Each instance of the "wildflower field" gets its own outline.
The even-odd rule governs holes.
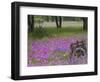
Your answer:
[[[71,51],[70,48],[71,43],[75,43],[74,42],[83,40],[87,42],[87,36],[86,32],[81,30],[82,29],[76,28],[78,29],[72,29],[72,30],[68,28],[67,29],[65,28],[58,29],[58,33],[55,29],[53,31],[53,27],[50,31],[50,27],[48,30],[46,30],[41,29],[43,30],[43,35],[40,30],[40,32],[35,31],[37,32],[35,33],[41,33],[39,34],[34,34],[35,32],[29,34],[28,49],[28,66],[41,66],[56,65],[64,65],[79,64],[86,64],[87,62],[87,54],[86,54],[83,56],[78,57],[70,54]],[[36,30],[38,29],[34,29],[34,31]],[[47,32],[47,31],[48,31],[48,35]]]

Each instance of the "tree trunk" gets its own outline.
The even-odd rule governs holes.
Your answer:
[[[55,19],[57,28],[61,28],[62,26],[62,20],[61,16],[56,16]]]
[[[28,15],[28,31],[30,31],[31,23],[30,17],[32,16]]]
[[[59,27],[58,21],[58,17],[56,15],[55,19],[57,28]]]
[[[88,26],[88,23],[87,18],[82,18],[83,20],[83,30],[87,30]]]
[[[34,16],[30,15],[28,15],[28,29],[31,33],[33,31],[34,27]]]
[[[60,15],[59,17],[59,28],[63,27],[62,26],[62,19]]]
[[[33,32],[34,26],[34,16],[32,14],[32,27],[31,28]]]

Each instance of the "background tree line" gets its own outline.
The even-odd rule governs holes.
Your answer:
[[[47,22],[52,21],[50,22],[55,22],[56,23],[56,27],[59,28],[63,27],[62,26],[62,22],[65,21],[83,21],[83,30],[87,30],[88,24],[88,19],[85,17],[70,17],[56,16],[40,16],[28,15],[28,29],[29,31],[33,31],[35,22],[35,19],[39,18],[42,19]]]

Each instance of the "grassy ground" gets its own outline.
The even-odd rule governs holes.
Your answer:
[[[31,39],[40,39],[47,38],[58,37],[62,36],[60,37],[69,36],[77,35],[86,34],[87,32],[88,31],[83,31],[82,27],[78,27],[76,28],[72,27],[74,28],[70,27],[64,28],[66,27],[58,28],[55,27],[53,28],[48,27],[49,28],[34,28],[34,31],[32,32],[28,32],[28,38]]]

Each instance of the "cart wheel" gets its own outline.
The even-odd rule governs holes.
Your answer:
[[[81,56],[87,55],[86,54],[86,50],[84,48],[80,47],[78,48],[77,48],[73,51],[72,55],[77,56],[79,58]]]

